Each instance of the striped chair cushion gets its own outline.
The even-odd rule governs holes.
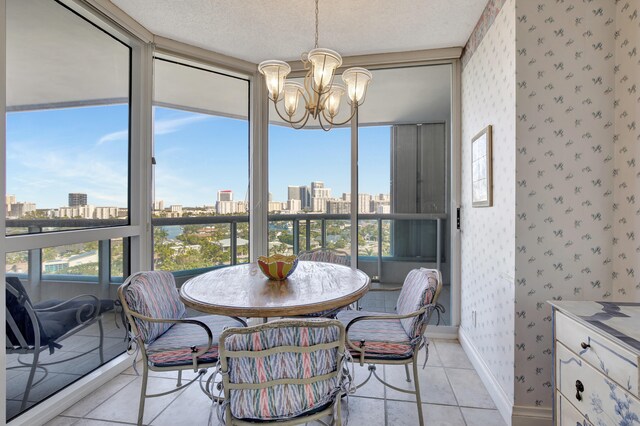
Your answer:
[[[125,293],[126,302],[131,310],[148,317],[160,319],[179,319],[185,315],[185,306],[180,300],[173,275],[169,272],[162,271],[139,272],[133,276]],[[135,318],[135,322],[141,337],[145,343],[150,344],[171,327],[172,323],[152,323]]]
[[[339,384],[338,376],[303,385],[289,384],[282,384],[270,386],[260,389],[230,389],[230,407],[232,415],[236,418],[258,420],[274,420],[295,417],[325,406],[333,400]],[[280,379],[299,379],[315,377],[337,371],[337,348],[333,348],[304,353],[284,352],[256,358],[243,357],[228,358],[229,378],[230,383],[248,383],[257,384]],[[281,346],[297,346],[306,347],[318,344],[339,341],[339,327],[332,326],[327,328],[305,327],[284,327],[264,330],[250,334],[229,336],[225,343],[225,349],[236,351],[244,350],[251,351],[258,351]]]
[[[208,345],[207,333],[200,326],[191,324],[176,324],[146,347],[149,366],[162,367],[188,365],[192,365],[192,354],[191,347],[196,346],[199,350]],[[231,317],[213,315],[190,318],[202,322],[212,331],[212,348],[197,359],[200,364],[215,363],[218,358],[218,347],[219,337],[225,327],[240,327],[244,325]]]
[[[428,304],[432,303],[439,283],[439,274],[437,270],[433,269],[420,268],[410,271],[405,280],[397,302],[397,315],[406,315],[416,311]],[[422,334],[424,326],[423,322],[424,315],[399,320],[408,335],[416,338]]]
[[[404,359],[411,356],[414,348],[411,338],[407,334],[398,319],[383,319],[381,320],[366,320],[355,323],[348,331],[347,337],[355,346],[360,347],[362,339],[365,343],[365,356],[369,358]],[[345,310],[338,314],[337,319],[346,326],[349,322],[355,318],[365,316],[374,316],[389,315],[385,313],[361,311]],[[360,352],[351,349],[351,353],[355,356],[359,356]]]
[[[331,250],[320,249],[298,253],[298,260],[313,261],[337,264],[346,266],[350,266],[350,256],[345,253],[337,252]]]

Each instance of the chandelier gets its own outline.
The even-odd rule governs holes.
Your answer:
[[[343,84],[334,82],[335,72],[342,64],[342,58],[337,52],[324,48],[318,48],[318,0],[315,0],[315,46],[311,51],[303,53],[301,59],[307,72],[304,78],[304,86],[297,82],[285,80],[287,76],[291,71],[291,67],[286,62],[278,60],[269,60],[261,62],[258,66],[259,72],[264,75],[270,100],[274,103],[275,109],[280,118],[296,129],[304,128],[310,117],[317,119],[322,129],[328,131],[334,126],[344,125],[352,119],[356,113],[358,108],[364,101],[368,85],[372,78],[371,74],[367,69],[359,67],[349,68],[342,73]],[[352,107],[352,111],[349,117],[340,123],[335,121],[339,112],[342,98],[346,92],[347,100]],[[304,112],[296,114],[301,99],[304,103]]]

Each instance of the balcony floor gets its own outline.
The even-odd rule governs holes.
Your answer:
[[[426,368],[419,373],[425,423],[430,426],[439,425],[492,425],[499,426],[505,424],[458,342],[450,340],[431,340],[429,359]],[[47,424],[52,425],[98,426],[112,424],[134,424],[137,414],[141,379],[134,371],[132,367],[80,401]],[[374,379],[348,399],[350,424],[373,426],[417,425],[417,411],[413,397],[384,387]],[[152,425],[171,425],[182,424],[207,425],[211,403],[195,384],[182,391],[158,398],[147,399],[144,423]],[[151,392],[170,389],[175,383],[176,373],[151,373],[148,387]],[[413,386],[405,381],[404,366],[378,366],[379,370],[390,383],[400,387]],[[367,374],[367,368],[356,366],[356,382],[361,381]],[[185,373],[185,378],[190,377],[194,373]]]

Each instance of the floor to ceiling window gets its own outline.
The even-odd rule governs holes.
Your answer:
[[[365,102],[358,110],[358,134],[357,161],[352,163],[351,152],[352,131],[350,127],[335,128],[325,133],[312,121],[302,130],[293,129],[279,118],[270,102],[269,151],[269,253],[291,254],[319,247],[343,250],[350,254],[352,244],[350,230],[353,210],[357,217],[357,267],[368,274],[376,285],[400,285],[410,270],[419,267],[437,268],[442,271],[445,284],[440,301],[444,310],[433,318],[442,325],[451,325],[450,269],[451,265],[450,226],[452,213],[449,206],[451,189],[451,64],[379,69],[374,71]],[[361,301],[364,308],[394,310],[398,293],[371,293]],[[351,194],[351,170],[356,167],[358,193],[353,208]],[[346,107],[342,114],[348,116],[349,111]]]
[[[450,325],[450,272],[451,262],[449,238],[449,224],[451,213],[449,208],[450,188],[451,65],[438,65],[374,70],[372,83],[367,94],[367,100],[359,110],[358,159],[358,184],[359,188],[358,207],[358,267],[383,284],[401,284],[409,270],[418,267],[439,268],[443,274],[445,286],[439,302],[446,308],[439,324]],[[372,300],[379,295],[371,294],[367,303],[386,309],[393,309],[396,300]]]
[[[269,143],[268,246],[269,254],[293,254],[322,247],[336,250],[349,254],[351,249],[351,201],[350,197],[351,179],[351,127],[337,127],[327,131],[322,130],[317,120],[310,117],[304,129],[294,129],[279,117],[272,102],[269,102]],[[340,122],[349,116],[349,105],[343,105],[335,121]],[[301,100],[293,120],[300,119],[304,110],[304,106]],[[282,110],[282,101],[277,107]],[[301,83],[301,79],[291,79]]]
[[[158,57],[154,61],[154,188],[152,221],[154,226],[154,268],[171,271],[179,277],[186,277],[216,267],[249,262],[249,84],[248,80],[192,63],[180,63],[168,58]]]
[[[6,166],[6,295],[7,301],[6,416],[9,420],[125,351],[125,330],[118,318],[114,304],[116,284],[128,275],[130,223],[130,163],[130,99],[131,47],[60,2],[49,0],[7,0]],[[64,230],[64,239],[55,239]],[[89,238],[86,230],[96,230]]]

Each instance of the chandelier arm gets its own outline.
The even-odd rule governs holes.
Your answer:
[[[278,107],[278,103],[274,103],[274,108],[281,119],[287,123],[292,125],[297,124],[305,120],[305,124],[306,123],[306,119],[308,119],[309,111],[305,109],[305,112],[303,116],[298,120],[292,120],[291,117],[288,118],[283,115],[280,111]]]
[[[299,130],[303,128],[306,124],[310,116],[309,111],[307,110],[303,118],[305,118],[304,122],[298,126],[296,126],[292,123],[290,123],[291,127],[295,130]]]
[[[325,120],[333,126],[341,126],[346,124],[350,121],[352,120],[356,113],[358,108],[358,106],[356,103],[353,109],[352,107],[352,112],[350,116],[345,120],[342,122],[337,123],[332,120],[331,118],[327,118],[324,111],[323,109],[323,113]]]
[[[318,121],[322,130],[327,131],[331,130],[333,126],[333,123],[329,120],[327,120],[323,110],[323,113],[318,116]],[[323,120],[324,121],[328,124],[328,127],[324,127],[326,126],[323,124]]]

